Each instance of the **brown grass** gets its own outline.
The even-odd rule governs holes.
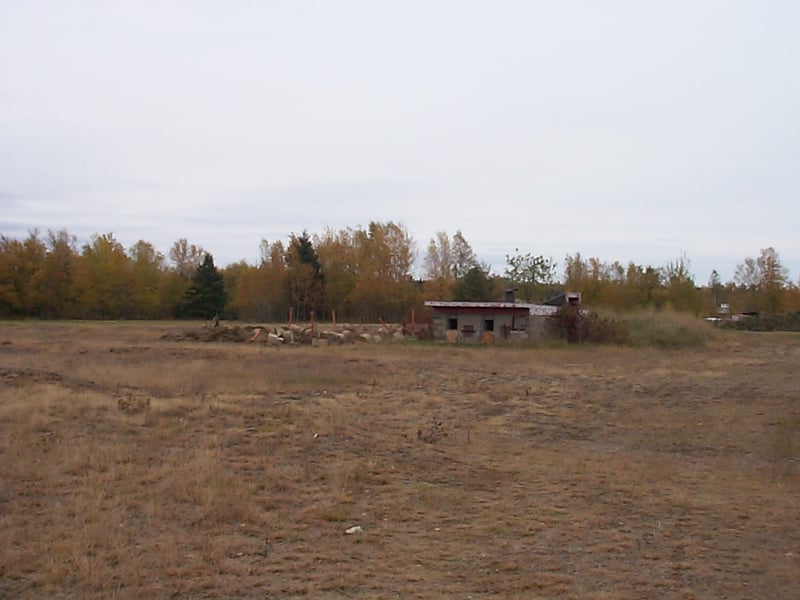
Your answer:
[[[457,598],[790,598],[800,596],[800,337],[730,332],[698,348],[683,351],[600,347],[472,348],[419,344],[268,348],[254,345],[165,341],[162,336],[186,324],[5,323],[0,330],[0,597]],[[357,524],[363,532],[344,533]]]

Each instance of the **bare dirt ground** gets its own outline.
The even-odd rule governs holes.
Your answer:
[[[168,341],[187,324],[2,323],[0,337],[0,597],[112,598],[444,598],[798,598],[800,587],[800,337],[730,333],[699,350],[665,351],[602,347],[468,348],[430,344],[359,344],[321,348]]]

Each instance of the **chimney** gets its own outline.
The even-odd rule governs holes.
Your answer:
[[[518,288],[509,288],[505,289],[505,302],[510,303],[515,303],[516,301],[515,296],[515,292],[516,292]]]

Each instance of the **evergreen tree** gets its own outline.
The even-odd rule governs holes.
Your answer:
[[[454,290],[454,300],[459,301],[470,301],[479,302],[492,301],[494,293],[494,286],[487,269],[483,268],[479,266],[475,266],[468,270],[464,276],[457,281]]]
[[[214,264],[212,254],[206,253],[202,263],[197,268],[191,279],[191,284],[185,294],[185,301],[183,309],[183,315],[190,318],[198,318],[209,319],[222,314],[226,303],[226,295],[223,277]]]
[[[287,277],[288,291],[295,310],[295,314],[298,319],[306,319],[312,310],[319,312],[322,307],[323,301],[324,279],[320,262],[312,241],[307,232],[303,231],[301,236],[292,235],[286,257],[286,263],[288,268]]]

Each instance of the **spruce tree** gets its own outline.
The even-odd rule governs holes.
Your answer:
[[[297,318],[306,319],[312,310],[320,312],[323,304],[324,278],[320,261],[312,241],[307,232],[303,231],[301,236],[292,235],[286,258],[288,270],[287,284],[289,293]]]
[[[464,276],[457,281],[454,290],[454,300],[459,301],[485,302],[493,300],[493,292],[494,286],[487,270],[479,266],[476,266],[469,269]]]
[[[184,316],[191,318],[198,318],[209,319],[222,315],[226,302],[226,296],[222,274],[216,268],[211,254],[206,253],[203,261],[197,268],[191,279],[192,283],[185,293]]]

